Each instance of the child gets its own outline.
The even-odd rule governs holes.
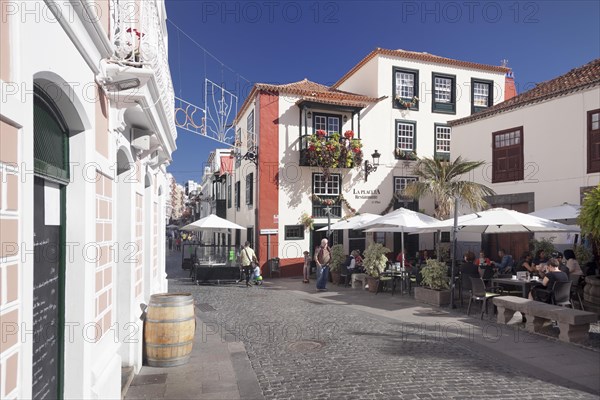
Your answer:
[[[304,256],[303,277],[303,283],[309,283],[310,270],[311,262],[312,261],[308,251],[304,251]]]
[[[261,275],[260,267],[257,264],[253,271],[252,278],[253,281],[255,285],[262,285],[262,281],[263,279]]]

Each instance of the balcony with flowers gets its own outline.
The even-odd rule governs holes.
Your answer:
[[[329,170],[335,168],[351,168],[360,166],[363,159],[362,143],[360,139],[355,138],[354,132],[351,130],[346,131],[342,136],[337,133],[329,134],[323,130],[317,130],[313,135],[304,135],[301,140],[300,159],[300,166],[314,166],[322,168],[325,175],[327,175]]]

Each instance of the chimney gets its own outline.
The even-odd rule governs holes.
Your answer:
[[[511,71],[507,72],[505,76],[504,100],[505,101],[510,99],[516,96],[517,92],[514,80],[514,75],[512,71],[511,69]]]

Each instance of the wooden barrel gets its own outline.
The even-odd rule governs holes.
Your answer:
[[[156,367],[170,367],[184,364],[188,362],[193,345],[195,329],[194,301],[192,295],[188,293],[178,294],[160,294],[152,295],[148,307],[144,327],[145,352],[148,365]]]

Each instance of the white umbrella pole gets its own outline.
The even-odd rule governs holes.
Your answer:
[[[401,265],[403,271],[405,266],[404,263],[404,241],[404,226],[402,226],[401,229],[401,247],[402,251],[401,260]]]

